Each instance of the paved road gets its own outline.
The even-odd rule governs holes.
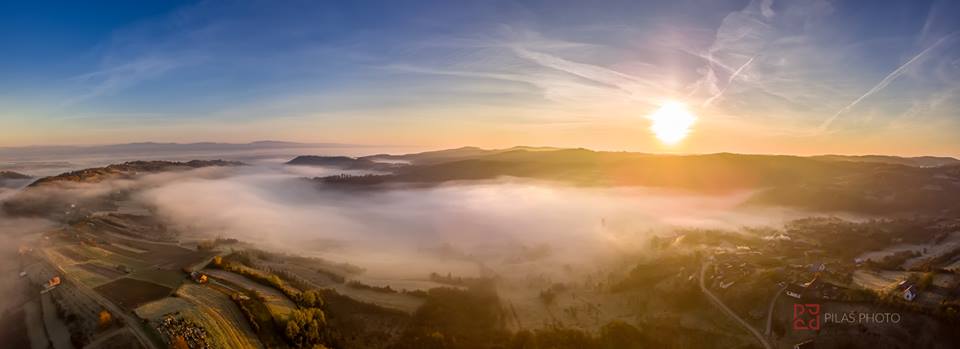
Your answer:
[[[757,340],[761,343],[764,348],[768,349],[772,349],[771,344],[767,341],[766,337],[744,320],[738,316],[735,312],[725,305],[722,301],[706,288],[704,278],[706,270],[712,265],[712,262],[707,262],[701,266],[699,285],[703,293],[710,299],[712,303],[729,317],[733,319],[755,336]]]
[[[776,302],[779,297],[784,291],[787,287],[783,287],[775,294],[771,300],[768,311],[768,315],[766,325],[765,335],[770,337],[771,331],[773,314]]]

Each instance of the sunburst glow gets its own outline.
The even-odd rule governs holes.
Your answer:
[[[650,129],[659,140],[664,143],[670,145],[676,144],[683,140],[689,134],[691,126],[695,123],[697,118],[691,113],[687,109],[685,104],[678,102],[671,101],[664,104],[655,112],[647,117],[652,121]]]

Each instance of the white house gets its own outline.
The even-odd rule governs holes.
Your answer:
[[[903,296],[905,300],[909,301],[913,301],[917,296],[919,294],[917,294],[915,286],[912,285],[908,287],[903,291]]]
[[[789,285],[788,285],[785,291],[787,295],[796,299],[800,299],[801,298],[804,291],[804,289],[802,286],[795,284],[791,284]]]

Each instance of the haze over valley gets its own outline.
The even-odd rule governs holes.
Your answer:
[[[2,202],[4,236],[22,251],[8,250],[8,265],[21,265],[33,278],[48,279],[53,266],[64,282],[92,288],[108,297],[121,280],[140,280],[163,289],[132,304],[117,304],[162,330],[164,316],[152,308],[170,308],[171,296],[194,290],[182,269],[207,276],[225,292],[242,292],[243,268],[282,275],[281,287],[321,290],[378,309],[371,316],[390,316],[388,328],[348,321],[349,302],[325,310],[346,323],[328,323],[323,336],[328,344],[347,347],[401,347],[424,344],[422,321],[443,320],[425,310],[446,300],[439,290],[476,293],[478,305],[458,302],[443,306],[480,306],[476,311],[493,312],[483,325],[499,335],[482,341],[511,343],[527,329],[563,329],[587,336],[625,321],[677,333],[701,333],[682,339],[662,339],[642,329],[630,343],[653,345],[757,344],[704,300],[696,284],[710,263],[745,261],[727,281],[713,281],[715,289],[748,314],[767,308],[743,302],[809,276],[791,270],[793,263],[811,261],[810,254],[795,255],[790,249],[813,244],[831,268],[831,287],[849,288],[846,298],[879,297],[893,281],[864,281],[885,274],[855,262],[889,263],[908,244],[906,251],[923,251],[893,270],[954,270],[960,243],[955,217],[960,207],[952,199],[960,189],[960,169],[953,159],[866,157],[800,157],[727,154],[695,155],[657,155],[555,148],[522,147],[494,150],[469,147],[402,155],[375,154],[357,157],[326,154],[282,158],[235,153],[228,160],[134,161],[39,178],[7,171]],[[279,339],[262,327],[242,337],[216,335],[192,344],[241,345]],[[96,340],[99,332],[81,323],[68,326],[73,343]],[[871,244],[834,244],[836,229],[850,239],[868,233]],[[452,336],[478,341],[465,331],[478,324],[455,323],[446,329]],[[949,336],[936,327],[925,343],[938,346]],[[916,324],[936,322],[922,311],[908,318]],[[882,327],[877,334],[884,341],[905,341]],[[952,272],[947,272],[942,297],[951,298]],[[755,326],[776,321],[772,302],[770,316],[757,316]],[[797,341],[796,335],[783,328],[774,340]],[[3,308],[30,307],[11,296]],[[702,320],[692,323],[680,321],[689,310]],[[16,294],[19,285],[11,278],[4,292]],[[360,342],[351,336],[374,335],[380,339]],[[677,303],[664,302],[663,297],[683,297]],[[947,245],[939,251],[922,245]],[[157,271],[138,270],[152,264]],[[647,269],[658,264],[663,273]],[[282,323],[284,314],[270,315]],[[859,185],[835,185],[848,180]],[[598,343],[615,339],[597,337]]]
[[[40,349],[202,349],[227,348],[330,349],[960,348],[960,60],[960,1],[753,0],[587,1],[497,0],[417,1],[104,0],[64,2],[0,1],[0,296],[0,347]]]

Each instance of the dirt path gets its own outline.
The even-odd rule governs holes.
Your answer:
[[[706,288],[704,278],[705,272],[712,264],[712,262],[707,262],[701,267],[699,285],[701,290],[710,300],[714,305],[729,317],[733,319],[757,338],[764,348],[768,349],[772,349],[771,345],[763,335],[756,329],[740,317],[732,310],[728,307],[717,297],[710,291]]]

